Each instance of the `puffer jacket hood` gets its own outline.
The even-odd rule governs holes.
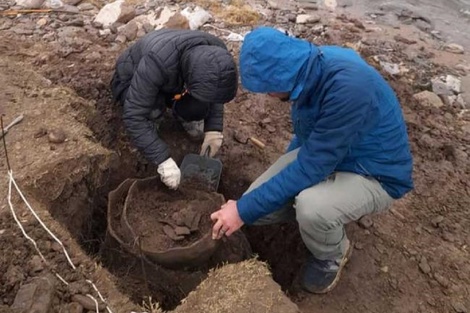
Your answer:
[[[225,103],[230,101],[236,96],[238,79],[236,65],[229,51],[217,46],[198,46],[186,51],[182,57],[182,68],[183,78],[189,91],[191,96],[202,102],[217,103]]]
[[[305,84],[305,80],[311,68],[310,64],[319,53],[319,49],[314,45],[306,41],[289,36],[282,32],[276,29],[267,27],[260,27],[246,35],[240,54],[240,74],[243,87],[253,92],[265,93],[274,92],[287,92],[291,93],[291,99],[296,99],[303,90]]]

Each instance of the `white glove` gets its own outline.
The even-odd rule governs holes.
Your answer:
[[[221,132],[215,131],[207,131],[209,132],[205,132],[205,135],[200,154],[203,155],[205,154],[207,148],[210,147],[210,151],[209,156],[212,157],[217,153],[220,148],[222,144],[223,139],[223,135]]]
[[[180,183],[181,177],[181,172],[179,168],[175,162],[172,158],[168,158],[167,160],[163,162],[158,166],[157,171],[160,175],[161,181],[171,189],[177,189]]]

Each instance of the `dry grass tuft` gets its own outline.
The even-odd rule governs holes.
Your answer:
[[[258,23],[260,17],[259,13],[254,10],[250,5],[246,4],[244,0],[232,0],[228,6],[222,6],[221,1],[215,0],[196,0],[195,3],[200,6],[214,14],[215,16],[224,21],[227,26],[253,25]]]

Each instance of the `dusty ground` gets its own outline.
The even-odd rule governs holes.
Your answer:
[[[353,256],[338,287],[328,295],[312,296],[298,291],[292,283],[306,253],[295,224],[244,229],[255,253],[269,264],[275,280],[303,312],[467,312],[470,308],[470,269],[469,252],[470,212],[470,163],[468,158],[470,139],[470,116],[460,107],[448,104],[439,108],[422,106],[411,96],[424,89],[429,89],[430,79],[437,75],[458,74],[468,85],[468,76],[455,66],[469,61],[467,55],[456,55],[441,50],[442,44],[409,25],[390,28],[322,13],[321,29],[293,24],[277,17],[279,10],[266,20],[292,29],[297,34],[319,43],[345,45],[358,49],[371,64],[380,67],[375,56],[380,56],[407,69],[396,76],[384,73],[399,95],[407,123],[415,162],[414,173],[416,189],[404,199],[396,203],[390,213],[370,218],[370,223],[348,225],[348,234],[356,244]],[[190,290],[177,291],[170,295],[142,288],[137,295],[124,287],[134,278],[100,267],[97,253],[105,235],[107,194],[126,178],[156,175],[155,167],[146,163],[128,143],[119,118],[119,109],[110,102],[108,84],[115,58],[124,46],[98,37],[86,28],[68,26],[66,35],[58,35],[49,41],[7,30],[0,32],[0,105],[4,108],[6,124],[22,112],[25,116],[24,121],[12,129],[6,139],[11,164],[18,183],[26,192],[29,200],[64,242],[80,268],[79,273],[72,273],[60,249],[37,225],[15,196],[14,203],[31,236],[35,239],[54,269],[68,281],[77,283],[73,288],[58,284],[58,294],[52,299],[55,312],[70,306],[73,294],[94,294],[83,277],[94,280],[115,311],[128,312],[152,297],[166,308],[174,308]],[[226,107],[225,143],[220,155],[224,167],[219,191],[228,199],[236,199],[261,172],[283,152],[290,138],[289,106],[261,96],[251,95],[240,89],[237,98]],[[6,162],[2,151],[0,246],[3,252],[0,258],[0,306],[10,307],[19,288],[34,277],[42,277],[48,270],[38,259],[30,243],[23,238],[10,213],[6,198],[7,187]],[[169,120],[163,127],[163,135],[170,145],[178,163],[186,153],[197,151],[199,144],[188,140],[179,127]],[[187,299],[203,312],[207,311],[205,292],[220,285],[216,274]],[[262,140],[267,146],[262,151],[249,144],[238,143],[232,138],[236,129],[242,129]],[[61,128],[68,138],[62,143],[50,143],[46,133]],[[223,274],[241,282],[253,272],[231,264],[242,277],[236,278],[230,268]],[[10,20],[19,25],[28,19],[39,20],[40,16],[23,16]],[[417,42],[409,45],[393,38],[399,34]],[[228,43],[236,56],[239,44]],[[276,307],[268,306],[266,312],[277,312]],[[133,286],[146,283],[135,279]],[[51,22],[59,17],[50,15]],[[263,294],[253,293],[259,299]]]

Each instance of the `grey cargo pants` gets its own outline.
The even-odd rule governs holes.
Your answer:
[[[352,221],[356,221],[366,214],[379,213],[389,208],[393,200],[375,179],[348,172],[335,172],[324,181],[301,192],[293,200],[291,204],[277,211],[258,220],[254,225],[264,225],[297,219],[303,241],[308,249],[319,260],[332,260],[341,258],[346,249],[348,242],[345,231],[344,225]],[[259,177],[255,180],[245,193],[249,192],[262,184],[278,173],[291,162],[296,159],[299,149],[296,149],[282,156]]]

